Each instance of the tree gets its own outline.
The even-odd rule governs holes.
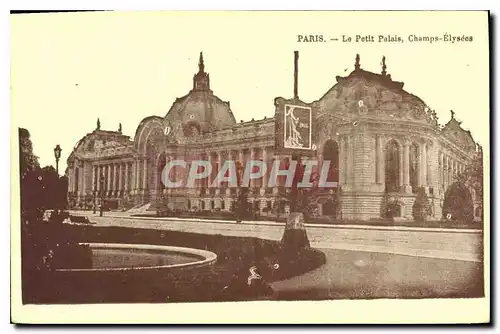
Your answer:
[[[472,197],[467,187],[464,182],[457,181],[450,186],[447,190],[445,194],[443,205],[443,218],[453,221],[458,222],[463,222],[468,223],[472,222],[474,217]]]
[[[32,142],[31,141],[30,134],[28,130],[23,128],[18,128],[19,142],[19,148],[20,170],[20,175],[22,180],[29,172],[35,171],[40,168],[39,162],[38,161],[38,157],[34,155],[33,150]]]
[[[482,148],[478,144],[478,149],[470,165],[466,167],[464,172],[458,174],[455,178],[455,183],[447,189],[445,196],[445,202],[446,202],[446,194],[448,194],[452,186],[458,187],[459,186],[454,184],[459,182],[460,188],[467,192],[463,196],[470,199],[473,211],[474,204],[479,202],[479,207],[483,207],[482,203],[483,199],[483,159]],[[444,210],[447,204],[443,202],[443,215],[446,217]],[[473,197],[470,192],[469,189],[473,190]],[[450,194],[455,194],[454,192],[450,192]],[[468,217],[468,212],[465,216]],[[459,196],[458,192],[456,195]]]
[[[472,163],[467,167],[465,171],[457,176],[457,181],[464,183],[468,183],[474,189],[477,196],[482,199],[483,197],[483,158],[482,149],[480,148],[478,152],[472,161]]]
[[[40,219],[43,213],[40,207],[39,203],[43,195],[42,191],[43,189],[39,177],[40,165],[39,167],[38,157],[34,153],[29,131],[23,128],[18,128],[19,152],[20,182],[21,214],[22,220],[24,221],[28,219]]]

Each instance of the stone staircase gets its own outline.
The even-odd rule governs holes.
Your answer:
[[[145,213],[150,208],[151,204],[152,203],[145,203],[147,204],[143,204],[137,205],[127,211],[127,212],[132,213]]]

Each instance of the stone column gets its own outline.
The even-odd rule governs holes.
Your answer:
[[[78,186],[78,193],[77,191],[78,196],[80,196],[82,191],[82,181],[81,183],[82,177],[82,170],[80,161],[79,160],[77,167],[78,165],[78,176],[77,180]]]
[[[95,170],[96,166],[94,165],[90,165],[92,168],[92,182],[90,183],[91,189],[91,194],[95,193],[94,192],[94,186],[96,183],[95,174]]]
[[[93,178],[92,185],[92,191],[97,190],[98,190],[99,184],[99,166],[97,165],[93,165],[93,175],[92,180]]]
[[[222,156],[220,151],[218,151],[216,152],[215,171],[215,180],[217,185],[216,190],[216,194],[219,195],[221,194],[221,187],[219,181],[219,172],[221,168],[222,160]]]
[[[74,192],[75,190],[74,182],[76,174],[75,163],[73,163],[72,167],[70,169],[70,188],[71,192]]]
[[[349,142],[349,138],[350,137],[346,136],[342,139],[344,139],[344,150],[343,148],[344,154],[344,160],[343,158],[344,166],[344,184],[346,184],[349,182],[350,178],[349,172],[350,156]]]
[[[102,184],[101,186],[101,179],[104,179],[105,174],[105,170],[103,165],[99,165],[98,168],[98,187],[100,191],[105,189],[105,184]]]
[[[208,177],[209,178],[206,178],[202,179],[202,187],[207,189],[205,191],[209,193],[210,193],[209,188],[210,185],[213,179],[214,171],[213,164],[214,166],[212,152],[209,152],[207,157],[208,159],[209,164],[212,168],[212,169]]]
[[[255,160],[256,156],[256,148],[251,148],[250,151],[250,161]],[[250,187],[253,188],[255,187],[256,181],[255,179],[251,179],[250,182]]]
[[[317,173],[319,175],[321,175],[322,168],[324,161],[324,154],[323,156],[324,147],[322,147],[321,150],[319,148],[316,155],[317,163],[317,165],[313,167],[313,171]],[[340,163],[340,148],[339,150],[339,165]],[[346,157],[345,155],[345,159],[348,159],[347,155]],[[340,179],[339,182],[341,185]],[[348,170],[344,171],[347,172],[347,171]]]
[[[231,182],[227,182],[227,187],[225,191],[225,194],[228,196],[232,195],[231,194]],[[227,161],[234,161],[232,154],[232,150],[229,149],[226,154],[227,154]],[[228,174],[231,177],[235,177],[229,171]],[[230,207],[226,208],[229,209],[229,208]]]
[[[117,187],[116,180],[117,182],[117,167],[116,163],[113,163],[112,166],[112,188],[113,194],[116,193]]]
[[[124,187],[124,191],[127,192],[129,191],[129,164],[130,163],[126,162],[125,167],[125,175],[124,182],[125,180]]]
[[[82,195],[84,195],[84,197],[87,193],[87,174],[89,173],[88,169],[89,165],[87,163],[87,167],[85,162],[82,162]]]
[[[442,180],[443,194],[446,190],[447,184],[447,157],[443,152],[442,156],[443,162],[442,176]]]
[[[140,176],[141,175],[140,170],[140,162],[139,158],[135,158],[137,159],[134,162],[134,173],[135,171],[134,180],[134,187],[137,193],[138,193],[139,190],[141,185]]]
[[[121,194],[123,191],[123,167],[122,169],[123,165],[121,162],[118,166],[118,189]]]
[[[377,172],[376,176],[377,180],[376,182],[379,184],[383,185],[385,182],[385,176],[384,172],[385,166],[385,162],[382,145],[383,139],[382,135],[377,135],[377,145],[376,147],[378,160],[376,164],[377,168]]]
[[[142,169],[143,173],[142,177],[143,175],[142,182],[143,180],[142,187],[145,191],[147,188],[147,160],[146,158],[142,158],[143,162],[143,167]]]
[[[266,167],[266,171],[263,177],[262,182],[262,188],[264,188],[264,194],[265,192],[266,187],[267,189],[268,180],[270,173],[268,164],[267,147],[264,146],[262,149],[262,158]]]
[[[346,149],[348,153],[347,172],[347,183],[353,184],[351,185],[354,186],[355,179],[354,172],[354,138],[355,137],[351,136],[346,137],[347,141]],[[321,157],[321,163],[323,160],[322,155]]]
[[[137,157],[133,162],[133,187],[136,193],[138,191],[139,187],[139,181],[140,175]]]
[[[410,173],[409,162],[410,164],[409,157],[409,148],[410,142],[408,139],[404,139],[403,154],[403,183],[404,191],[407,193],[411,193],[411,189],[409,179]]]
[[[101,181],[100,181],[102,176],[103,170],[103,169],[102,165],[98,165],[97,168],[97,187],[99,191],[103,190],[101,188]]]
[[[454,166],[454,161],[450,156],[450,160],[449,175],[449,185],[450,187],[453,182],[453,178]]]
[[[339,141],[339,185],[345,184],[344,183],[346,178],[345,177],[345,172],[346,172],[344,159],[345,161],[345,141],[344,137],[340,137],[338,143]],[[313,172],[319,172],[317,168],[313,166]]]
[[[107,165],[107,186],[108,194],[111,194],[112,189],[111,188],[111,165]]]
[[[402,148],[399,152],[399,186],[402,192],[403,190],[404,192],[404,151]]]
[[[446,187],[447,189],[450,185],[450,183],[451,177],[450,179],[451,171],[451,160],[449,156],[446,156]]]
[[[421,146],[421,157],[420,161],[421,165],[421,186],[423,186],[427,189],[428,184],[427,175],[427,144],[425,141]]]
[[[443,192],[447,191],[446,190],[448,181],[447,176],[448,161],[447,157],[443,152],[443,172],[442,170],[443,176],[442,182],[443,188]]]

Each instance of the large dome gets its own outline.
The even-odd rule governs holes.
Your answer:
[[[170,123],[181,123],[186,132],[193,131],[205,132],[217,130],[235,125],[236,121],[234,116],[230,108],[230,104],[215,96],[210,88],[210,81],[209,74],[204,71],[204,64],[202,52],[200,54],[199,65],[199,71],[193,76],[193,89],[186,95],[176,100],[165,117],[165,120]]]

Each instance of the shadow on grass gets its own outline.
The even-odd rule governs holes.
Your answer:
[[[197,234],[174,231],[164,231],[118,227],[72,226],[62,225],[60,232],[68,239],[83,242],[145,244],[179,246],[208,250],[218,254],[217,262],[213,265],[167,273],[159,270],[107,272],[80,272],[71,274],[51,271],[38,272],[35,277],[23,277],[24,303],[83,303],[198,302],[219,301],[228,299],[221,294],[222,288],[238,277],[246,279],[249,266],[260,265],[262,276],[269,282],[280,280],[305,273],[321,266],[326,261],[323,252],[308,248],[295,253],[284,252],[280,242],[255,238]],[[279,270],[272,269],[275,263],[279,264]]]

